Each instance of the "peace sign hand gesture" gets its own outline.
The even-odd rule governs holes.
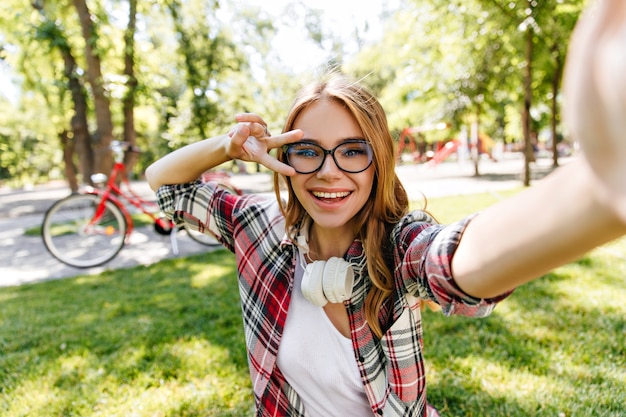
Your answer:
[[[271,150],[296,141],[302,138],[303,132],[299,130],[295,130],[281,134],[276,136],[272,136],[267,129],[267,125],[263,119],[258,115],[253,113],[246,113],[235,116],[238,124],[229,131],[228,135],[231,139],[226,151],[229,157],[251,162],[256,162],[266,167],[271,170],[284,175],[290,176],[296,173],[292,167],[278,160],[270,154]]]

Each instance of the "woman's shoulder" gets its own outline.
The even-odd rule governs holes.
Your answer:
[[[391,233],[400,233],[408,228],[414,229],[415,228],[423,228],[428,227],[432,225],[438,224],[435,218],[431,214],[426,211],[422,210],[415,210],[409,212],[402,217],[394,226]]]
[[[438,223],[433,215],[426,211],[419,209],[421,210],[416,210],[408,212],[400,221],[399,223],[421,223],[436,224]]]
[[[240,196],[228,197],[226,198],[233,198],[233,206],[232,215],[235,221],[258,228],[273,226],[280,224],[284,224],[284,215],[276,198],[265,195],[257,194],[245,194]]]
[[[406,213],[391,229],[390,236],[391,242],[395,245],[400,245],[403,241],[407,244],[426,229],[438,224],[434,217],[424,210],[416,210]]]

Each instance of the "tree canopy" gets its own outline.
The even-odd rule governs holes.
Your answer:
[[[261,5],[213,0],[108,0],[101,2],[82,0],[5,0],[0,7],[0,63],[15,74],[20,93],[18,101],[0,97],[0,181],[14,185],[65,177],[73,189],[89,181],[90,173],[107,170],[111,163],[107,149],[111,140],[120,139],[135,143],[145,150],[133,171],[139,175],[146,164],[174,148],[227,130],[237,112],[253,111],[262,114],[276,132],[301,81],[326,67],[334,67],[362,79],[378,94],[388,114],[390,126],[397,137],[404,127],[445,123],[447,131],[429,134],[427,140],[443,140],[457,134],[462,127],[476,122],[484,133],[504,143],[528,143],[531,132],[554,143],[564,133],[559,120],[560,79],[569,36],[585,0],[452,0],[403,0],[379,18],[385,23],[382,35],[373,41],[364,41],[368,27],[355,27],[351,46],[324,22],[324,11],[294,1],[287,5],[283,16],[270,15]],[[306,37],[322,51],[325,58],[305,74],[297,74],[285,64],[273,42],[280,28]]]

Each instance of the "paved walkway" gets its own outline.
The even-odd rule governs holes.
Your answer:
[[[24,236],[24,230],[41,224],[46,209],[53,203],[69,193],[64,185],[53,185],[25,191],[0,190],[0,287],[9,286],[87,274],[98,274],[105,270],[141,265],[148,265],[174,256],[186,256],[211,250],[187,237],[183,230],[175,237],[180,251],[177,255],[173,251],[170,237],[159,235],[150,227],[136,228],[130,241],[114,259],[104,266],[79,270],[62,264],[47,252],[39,236]],[[430,168],[423,165],[400,165],[396,171],[412,199],[420,199],[422,193],[429,198],[453,195],[500,191],[520,186],[523,169],[523,160],[516,154],[500,162],[482,161],[480,167],[481,177],[473,177],[473,165],[449,162]],[[234,184],[246,192],[265,193],[273,196],[271,175],[262,174],[237,175],[232,178]],[[538,180],[550,170],[551,160],[539,160],[532,168]],[[154,196],[144,181],[132,185],[141,195]]]

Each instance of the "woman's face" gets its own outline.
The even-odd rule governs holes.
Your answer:
[[[294,193],[301,204],[311,217],[316,225],[324,229],[341,229],[336,232],[352,233],[351,221],[364,205],[369,197],[372,190],[375,170],[373,164],[360,173],[348,173],[339,169],[331,155],[326,155],[322,167],[316,172],[308,174],[296,174],[290,178]],[[291,128],[304,131],[303,140],[313,142],[325,149],[330,150],[350,139],[366,139],[352,114],[340,104],[331,100],[321,100],[309,106],[298,115]]]

